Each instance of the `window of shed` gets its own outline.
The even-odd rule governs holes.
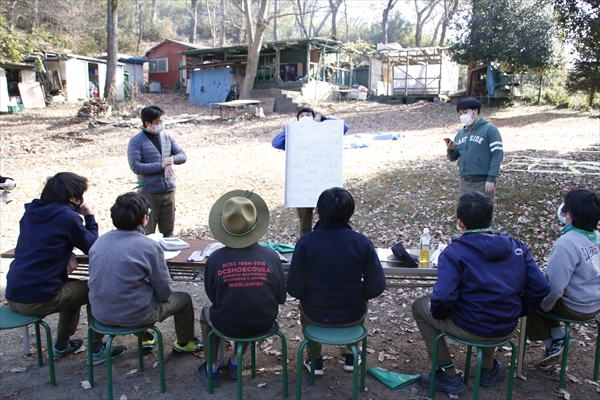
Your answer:
[[[161,58],[163,59],[159,59],[151,60],[149,62],[149,73],[163,73],[168,72],[168,59],[166,58]]]

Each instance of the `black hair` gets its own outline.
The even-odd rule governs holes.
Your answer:
[[[299,118],[302,113],[309,112],[312,114],[313,119],[316,117],[315,113],[313,109],[309,107],[303,107],[299,109],[297,113],[297,120],[299,120]]]
[[[348,223],[355,210],[355,203],[351,193],[342,188],[337,187],[333,187],[322,192],[317,202],[317,210],[320,220],[324,223],[330,224],[343,223]]]
[[[461,111],[462,110],[475,109],[480,113],[481,106],[481,102],[478,100],[472,97],[467,97],[469,98],[464,98],[459,101],[457,105],[457,112]]]
[[[72,197],[83,201],[83,194],[88,188],[88,183],[87,178],[83,177],[71,172],[60,172],[52,177],[48,178],[41,194],[41,200],[47,203],[55,202],[62,203],[69,203]]]
[[[143,126],[143,128],[146,128],[146,122],[150,122],[151,123],[155,120],[161,116],[165,114],[165,112],[160,108],[156,106],[150,106],[143,108],[141,111],[141,119]]]
[[[111,217],[114,225],[117,229],[126,230],[135,230],[138,226],[142,224],[143,217],[149,213],[149,203],[141,194],[134,192],[128,192],[117,197],[115,203],[111,208]]]
[[[480,192],[474,191],[475,192],[470,192],[460,197],[457,208],[457,218],[460,219],[465,226],[467,230],[474,229],[484,229],[489,228],[492,221],[493,213],[493,203],[486,195]]]
[[[595,191],[578,188],[569,191],[564,198],[563,212],[569,212],[572,220],[572,225],[577,228],[587,231],[594,231],[596,228],[600,219],[600,197]]]

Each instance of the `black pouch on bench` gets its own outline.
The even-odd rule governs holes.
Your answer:
[[[402,267],[408,267],[415,268],[419,266],[418,260],[418,256],[409,254],[403,246],[402,242],[398,242],[398,243],[394,245],[391,249],[395,257],[399,260]]]

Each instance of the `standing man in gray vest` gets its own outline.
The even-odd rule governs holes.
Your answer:
[[[149,202],[152,213],[145,229],[146,234],[154,234],[157,224],[160,233],[165,237],[173,236],[175,213],[175,177],[173,166],[185,163],[188,157],[172,136],[164,132],[164,126],[163,119],[164,111],[156,106],[142,108],[141,115],[143,130],[130,139],[127,152],[129,165],[132,171],[137,174],[139,191]]]

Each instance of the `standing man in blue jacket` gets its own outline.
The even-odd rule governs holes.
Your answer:
[[[495,205],[496,184],[503,158],[503,142],[497,127],[480,117],[481,103],[473,97],[460,100],[456,107],[463,127],[456,135],[454,141],[448,138],[444,139],[447,147],[447,156],[449,160],[454,161],[458,160],[459,176],[459,198],[468,192],[477,191],[483,193],[491,199]],[[492,229],[494,224],[492,216]]]
[[[300,221],[300,231],[299,229],[300,237],[312,230],[313,210],[315,208],[296,208],[297,214]],[[320,122],[328,120],[336,120],[335,118],[322,115],[316,116],[315,111],[309,107],[302,107],[297,113],[297,120],[310,119]],[[286,127],[272,140],[272,146],[277,149],[285,150],[286,146],[285,144],[286,138]],[[350,127],[344,122],[344,135],[346,134]]]
[[[551,288],[548,284],[526,246],[506,233],[494,234],[490,228],[493,212],[493,205],[490,199],[480,192],[473,192],[463,195],[459,200],[457,210],[457,223],[464,234],[451,243],[439,256],[438,279],[433,289],[433,294],[416,300],[412,306],[413,315],[425,342],[430,359],[432,359],[435,339],[442,331],[463,339],[483,342],[504,340],[514,334],[520,317],[530,314],[537,309]],[[445,340],[440,340],[438,362],[434,390],[454,395],[464,391],[463,379],[457,373]],[[503,364],[494,359],[494,348],[484,348],[480,384],[484,386],[491,386],[505,378],[506,374]],[[420,383],[428,388],[431,381],[430,374],[421,374]]]
[[[152,212],[149,222],[145,229],[146,234],[155,233],[156,225],[165,238],[173,235],[175,214],[175,177],[173,165],[184,164],[188,157],[172,136],[164,132],[164,126],[163,119],[164,111],[156,106],[142,108],[141,115],[143,130],[130,139],[127,152],[130,169],[137,175],[139,191],[149,202]]]

